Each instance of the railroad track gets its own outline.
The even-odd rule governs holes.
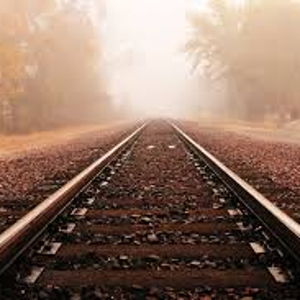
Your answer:
[[[163,121],[154,121],[138,129],[83,172],[0,235],[1,299],[113,299],[175,299],[299,299],[300,232],[299,225],[238,177],[197,144],[176,126]]]
[[[188,122],[179,122],[183,126],[187,134],[196,141],[199,141],[203,147],[223,161],[226,161],[226,165],[236,172],[242,178],[249,183],[262,194],[278,207],[285,212],[300,224],[300,189],[295,186],[291,187],[291,182],[293,182],[293,169],[289,173],[290,177],[290,183],[281,181],[274,172],[272,176],[267,167],[264,171],[262,168],[258,169],[254,165],[258,163],[257,158],[251,157],[260,151],[266,154],[273,155],[279,159],[278,147],[284,154],[287,150],[288,155],[295,155],[288,145],[274,143],[266,144],[263,148],[261,142],[253,140],[245,140],[245,136],[238,135],[227,132],[221,133],[211,129],[200,127],[196,129]],[[271,163],[266,161],[261,163],[272,168]],[[284,176],[284,170],[281,170],[283,178],[288,176],[287,172]],[[271,148],[274,146],[276,150],[272,153]],[[292,167],[286,165],[286,170]],[[261,159],[265,156],[262,153]],[[259,148],[256,150],[256,144]],[[240,152],[240,156],[236,155]],[[250,160],[253,162],[251,166]],[[284,160],[284,156],[281,158]],[[280,170],[279,166],[277,169]]]

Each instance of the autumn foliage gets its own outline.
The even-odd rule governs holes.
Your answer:
[[[104,88],[101,64],[101,52],[99,24],[96,24],[86,11],[76,5],[76,1],[36,0],[2,0],[0,7],[0,132],[16,132],[42,129],[77,122],[96,121],[104,117],[103,111],[108,108],[108,103]]]

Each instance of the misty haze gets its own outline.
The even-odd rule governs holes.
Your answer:
[[[0,0],[0,299],[187,299],[300,300],[300,45],[300,0]]]

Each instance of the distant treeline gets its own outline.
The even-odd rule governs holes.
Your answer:
[[[202,11],[191,16],[191,22],[193,31],[192,36],[187,45],[187,50],[193,59],[196,67],[205,77],[216,83],[222,84],[227,92],[227,113],[240,116],[249,119],[261,119],[271,115],[279,122],[300,118],[300,36],[299,32],[300,24],[300,2],[291,0],[247,0],[239,2],[228,0],[209,0],[208,10]]]
[[[34,0],[2,0],[0,6],[0,132],[16,132],[49,128],[59,125],[72,123],[76,121],[84,122],[101,118],[101,111],[107,115],[109,107],[101,72],[101,46],[99,36],[100,32],[99,27],[85,10],[79,6],[78,1]]]

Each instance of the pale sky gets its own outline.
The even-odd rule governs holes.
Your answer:
[[[184,98],[191,94],[191,87],[196,81],[190,74],[190,67],[186,62],[186,58],[182,50],[187,40],[188,23],[185,14],[190,7],[192,1],[186,0],[106,0],[106,20],[104,30],[104,52],[111,85],[111,90],[116,104],[125,101],[129,101],[140,111],[163,113],[169,112],[178,113],[182,111],[186,105]]]
[[[193,75],[191,66],[183,50],[186,43],[189,39],[190,29],[187,16],[193,10],[205,10],[207,0],[103,0],[105,5],[105,20],[103,24],[103,52],[105,60],[106,72],[109,79],[109,91],[116,106],[128,103],[140,113],[157,114],[171,114],[177,116],[202,104],[209,105],[212,101],[208,101],[208,97],[201,97],[209,89],[201,80],[198,73]],[[246,0],[227,0],[238,6]]]

